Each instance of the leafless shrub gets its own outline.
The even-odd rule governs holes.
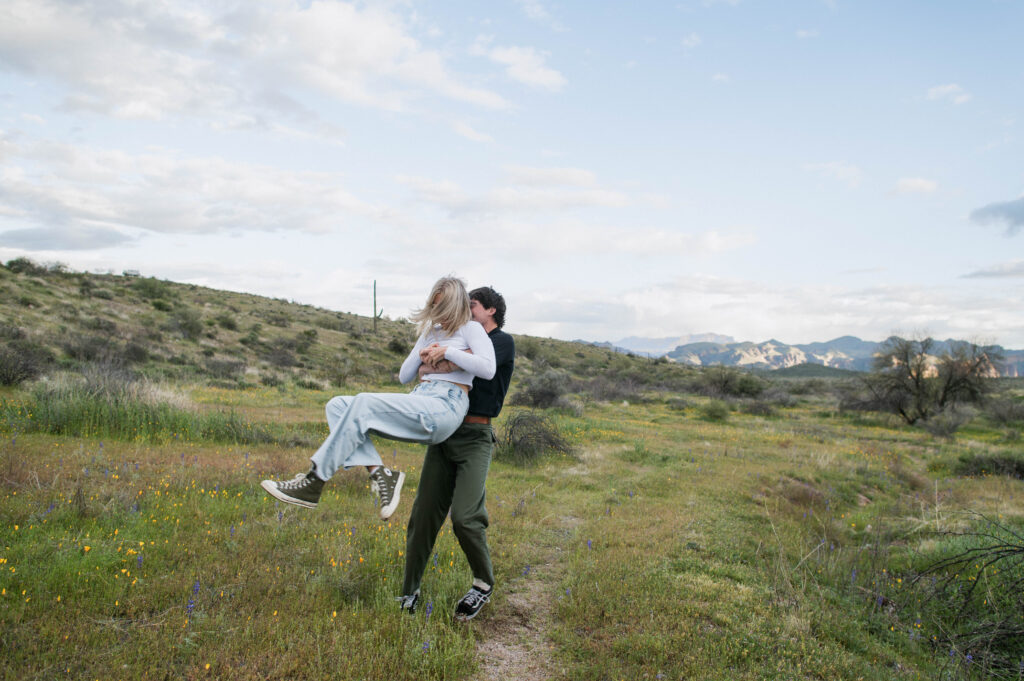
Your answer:
[[[546,453],[573,454],[573,448],[567,439],[560,433],[552,420],[542,413],[532,410],[517,411],[506,422],[495,454],[496,458],[512,461],[518,463],[529,463],[535,461]]]

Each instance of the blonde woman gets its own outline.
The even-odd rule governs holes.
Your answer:
[[[397,508],[405,474],[385,467],[369,437],[370,433],[397,440],[434,444],[443,442],[462,424],[469,405],[468,394],[474,377],[489,379],[495,375],[496,366],[493,345],[483,327],[471,318],[470,301],[463,280],[446,276],[435,283],[422,309],[414,313],[412,320],[418,324],[419,338],[400,368],[399,377],[402,384],[421,379],[411,393],[363,393],[353,396],[337,396],[328,401],[326,412],[330,434],[311,459],[312,470],[287,481],[263,480],[260,486],[280,501],[310,508],[317,506],[324,484],[338,470],[365,465],[380,497],[380,517],[387,520]],[[450,360],[457,370],[447,373],[419,373],[420,364],[434,365],[443,360]]]

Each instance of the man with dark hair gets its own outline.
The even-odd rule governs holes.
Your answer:
[[[491,419],[499,415],[513,373],[515,351],[513,338],[500,329],[504,325],[506,308],[504,298],[490,287],[481,287],[470,292],[472,318],[482,325],[493,343],[497,369],[491,380],[475,379],[469,395],[469,409],[462,425],[445,442],[429,446],[426,452],[416,496],[408,523],[403,595],[398,599],[403,610],[414,613],[420,596],[420,584],[438,533],[450,510],[453,529],[472,571],[474,579],[471,588],[455,607],[456,620],[469,620],[476,616],[493,592],[494,576],[486,535],[489,520],[485,505],[485,482],[495,442]],[[449,367],[435,366],[422,370],[434,372],[444,371]]]

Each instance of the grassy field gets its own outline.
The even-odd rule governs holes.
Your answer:
[[[933,642],[944,635],[922,606],[900,596],[914,556],[934,551],[944,532],[970,525],[967,509],[1020,526],[1024,510],[1023,482],[1003,476],[958,477],[953,472],[962,455],[1003,449],[993,433],[951,442],[891,426],[887,421],[838,417],[812,401],[772,418],[733,413],[720,423],[703,419],[697,401],[682,411],[661,400],[640,404],[590,402],[578,411],[551,411],[551,416],[576,447],[576,456],[549,457],[528,468],[495,461],[488,486],[492,546],[499,581],[494,601],[469,625],[453,623],[450,612],[471,578],[447,525],[424,583],[425,606],[412,618],[396,612],[408,499],[389,523],[379,522],[365,477],[354,471],[336,475],[317,511],[282,506],[258,489],[259,479],[304,471],[311,448],[217,443],[198,438],[169,439],[80,437],[17,433],[8,424],[0,450],[3,552],[0,556],[0,602],[5,678],[476,679],[487,673],[487,657],[476,652],[488,642],[517,646],[517,630],[540,629],[528,652],[545,670],[526,678],[607,679],[934,678],[972,674],[965,651],[935,653]],[[232,392],[198,386],[181,392],[193,403],[231,409],[273,430],[314,422],[330,392],[266,388]],[[410,473],[409,495],[415,490],[421,447],[381,442],[386,461]],[[24,394],[8,391],[8,403]]]
[[[379,321],[280,301],[148,279],[0,267],[0,567],[0,677],[14,679],[590,679],[1024,679],[1024,453],[1024,384],[1002,379],[990,404],[963,408],[951,429],[910,428],[889,415],[841,408],[857,377],[808,367],[774,375],[684,367],[575,343],[519,336],[511,398],[496,426],[500,438],[518,413],[542,414],[573,451],[530,458],[522,448],[503,448],[488,477],[490,537],[498,582],[493,600],[471,624],[453,623],[452,610],[472,579],[449,526],[442,531],[424,582],[423,605],[413,618],[397,611],[407,519],[423,448],[381,441],[385,462],[410,474],[402,505],[390,522],[380,523],[365,475],[354,470],[334,477],[316,511],[281,505],[260,490],[259,480],[302,472],[326,431],[322,407],[331,396],[365,390],[400,390],[393,376],[411,338],[412,326],[400,319]]]

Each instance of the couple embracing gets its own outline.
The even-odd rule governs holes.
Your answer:
[[[428,444],[407,528],[403,592],[397,599],[402,610],[414,614],[420,599],[420,584],[437,535],[450,511],[454,533],[472,570],[473,584],[455,608],[455,619],[471,620],[491,597],[495,583],[486,532],[489,523],[485,503],[485,483],[495,441],[491,420],[500,413],[513,371],[515,350],[512,337],[503,331],[506,303],[501,295],[488,286],[467,292],[464,282],[451,276],[436,281],[423,308],[412,314],[420,335],[402,365],[398,376],[402,383],[417,382],[411,393],[367,393],[332,398],[325,407],[330,434],[311,459],[311,469],[287,481],[264,480],[261,485],[270,494],[283,502],[315,508],[325,483],[336,471],[364,465],[380,498],[380,518],[389,519],[399,505],[406,474],[385,466],[369,437],[371,433],[391,439]]]

